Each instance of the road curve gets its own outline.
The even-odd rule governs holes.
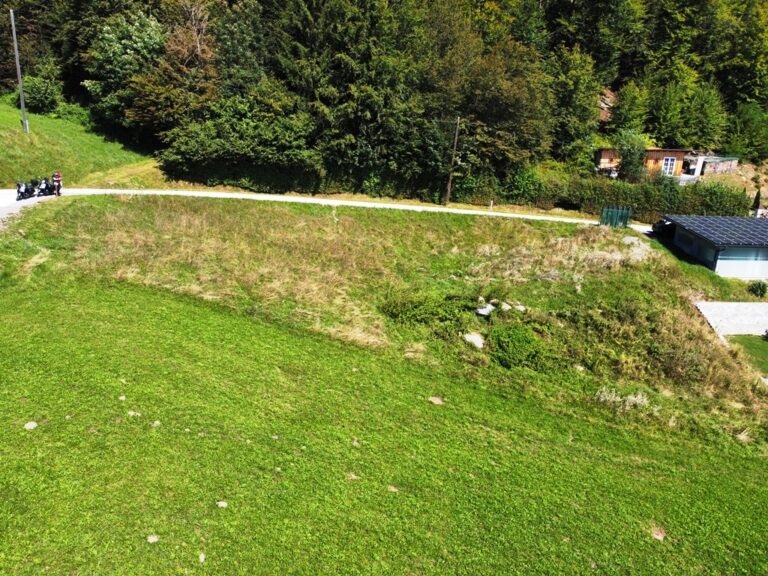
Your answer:
[[[160,190],[73,189],[72,189],[64,189],[65,196],[118,195],[173,196],[228,199],[303,204],[371,209],[385,209],[417,212],[440,213],[552,222],[558,222],[587,225],[598,225],[598,220],[592,220],[555,216],[501,212],[489,210],[460,209],[441,206],[404,204],[333,199],[307,196],[290,196],[275,194],[241,193],[206,191]],[[23,207],[33,205],[42,200],[37,198],[16,202],[14,190],[0,190],[0,220],[19,212]],[[639,232],[648,233],[652,230],[650,226],[633,224],[631,228]]]

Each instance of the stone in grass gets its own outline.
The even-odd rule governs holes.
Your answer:
[[[201,564],[205,562],[206,558],[206,557],[205,553],[200,553],[198,559]]]
[[[225,501],[221,500],[216,502],[217,507],[223,509],[228,507],[228,503]]]
[[[152,429],[153,428],[158,428],[161,424],[161,423],[158,419],[151,424]]]
[[[481,334],[472,332],[474,333],[469,333],[464,335],[463,337],[465,341],[473,346],[478,349],[483,349],[485,345],[485,338]]]
[[[120,397],[119,395],[119,401],[126,401],[126,397],[125,395],[121,395]]]
[[[512,305],[507,302],[503,302],[500,307],[503,312],[508,312],[512,310]]]
[[[131,417],[140,417],[141,415],[141,413],[131,410],[130,409],[127,413],[128,416]]]
[[[666,537],[666,532],[661,526],[653,525],[651,530],[653,538],[658,541],[664,541]]]
[[[159,536],[155,535],[151,535],[147,536],[147,542],[151,544],[157,543],[159,540]]]
[[[515,309],[520,312],[523,313],[527,312],[527,308],[524,306],[520,304],[518,304],[514,306]]]
[[[388,487],[388,491],[392,493],[396,493],[400,491],[399,490],[395,485],[389,485]]]
[[[346,479],[349,481],[357,481],[361,479],[359,476],[352,472],[348,472],[346,476]]]
[[[445,402],[444,399],[438,396],[433,396],[429,398],[429,402],[432,404],[437,406],[444,405]]]
[[[494,305],[490,303],[482,307],[476,309],[476,314],[485,317],[489,317],[496,308]]]
[[[31,421],[27,422],[24,426],[25,430],[31,431],[36,429],[38,426],[37,422]]]

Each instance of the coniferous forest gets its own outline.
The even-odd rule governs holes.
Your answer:
[[[454,136],[459,116],[454,198],[540,199],[543,194],[556,202],[571,193],[571,203],[589,209],[589,194],[629,195],[627,182],[596,183],[592,174],[594,149],[623,142],[716,151],[758,163],[768,157],[768,2],[762,0],[123,0],[1,0],[5,20],[0,37],[0,87],[10,93],[16,85],[8,9],[15,8],[28,105],[32,111],[76,117],[100,131],[154,152],[170,177],[211,182],[230,182],[265,190],[344,190],[441,200],[450,169]],[[540,167],[579,178],[578,194],[561,181],[550,192]],[[642,194],[655,211],[663,210],[666,184],[656,182]]]

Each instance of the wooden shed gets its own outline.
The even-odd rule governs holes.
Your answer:
[[[661,173],[673,177],[680,177],[683,173],[685,158],[692,154],[692,150],[686,149],[647,148],[644,166],[649,174]],[[603,148],[596,151],[595,156],[595,163],[598,173],[610,174],[618,170],[621,162],[621,157],[618,150],[610,148]]]
[[[667,176],[678,177],[682,175],[683,171],[683,165],[687,156],[694,152],[688,149],[679,149],[649,148],[646,152],[645,167],[649,174],[653,174],[662,173]]]

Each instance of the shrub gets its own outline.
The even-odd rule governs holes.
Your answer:
[[[493,359],[506,368],[519,367],[524,367],[536,370],[542,368],[546,361],[545,351],[539,338],[528,326],[518,324],[497,326],[490,331],[488,341]]]
[[[426,326],[437,335],[443,338],[452,338],[466,327],[468,319],[467,315],[473,312],[475,305],[470,298],[459,295],[445,295],[429,293],[411,293],[403,291],[397,291],[390,293],[380,309],[389,318],[401,324],[419,325]]]
[[[24,80],[24,84],[25,102],[28,109],[32,112],[45,114],[53,112],[59,106],[63,99],[61,83],[58,80],[39,76],[27,76]]]
[[[768,292],[768,284],[764,281],[753,281],[748,286],[748,291],[755,296],[759,298],[764,298]]]

